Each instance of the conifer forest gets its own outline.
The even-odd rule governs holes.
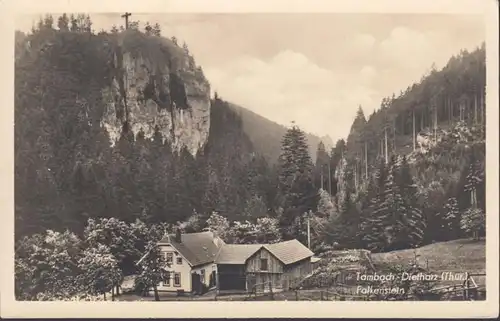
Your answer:
[[[145,287],[154,287],[160,277],[153,267],[160,262],[152,260],[148,269],[138,270],[136,263],[165,233],[180,229],[185,233],[215,230],[226,243],[248,244],[297,239],[317,255],[333,250],[365,249],[374,254],[417,248],[435,243],[467,238],[476,241],[485,237],[486,217],[485,174],[486,74],[485,43],[478,43],[476,49],[457,52],[442,69],[433,68],[416,83],[401,84],[402,90],[384,98],[374,112],[368,115],[360,105],[347,137],[331,144],[295,125],[281,126],[226,100],[223,91],[210,94],[210,81],[189,50],[189,45],[162,31],[159,24],[147,22],[144,28],[131,18],[127,28],[112,26],[107,30],[94,30],[91,17],[83,14],[62,14],[58,16],[45,15],[29,32],[15,31],[15,270],[16,298],[20,300],[40,300],[69,299],[84,293],[89,297],[106,296],[128,275],[139,275]]]

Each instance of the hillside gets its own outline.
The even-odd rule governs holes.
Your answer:
[[[468,237],[477,238],[485,235],[486,200],[485,187],[485,130],[486,120],[485,89],[486,77],[484,43],[472,51],[462,50],[458,55],[451,57],[447,65],[440,70],[434,69],[417,83],[411,84],[399,93],[383,99],[380,108],[368,117],[364,115],[363,108],[359,108],[346,141],[339,139],[331,155],[324,156],[330,163],[334,180],[331,200],[327,193],[323,195],[318,206],[317,245],[338,243],[341,249],[363,248],[375,252],[386,252]]]
[[[407,265],[414,260],[416,253],[418,265],[427,268],[430,272],[435,273],[450,272],[463,273],[467,272],[472,273],[486,273],[486,257],[485,240],[475,241],[467,239],[458,239],[451,241],[434,243],[418,248],[415,250],[411,249],[387,252],[388,253],[375,253],[371,255],[371,259],[377,270],[384,270],[385,267],[393,265]],[[473,277],[477,284],[485,285],[485,277]],[[445,283],[457,283],[452,281],[442,282]]]
[[[229,105],[241,118],[243,122],[243,127],[246,133],[252,142],[256,151],[257,152],[265,157],[268,162],[275,163],[279,156],[281,149],[281,141],[287,129],[285,126],[276,123],[245,108],[232,103]],[[306,136],[309,147],[309,152],[311,157],[315,162],[317,148],[321,138],[311,134],[307,133]],[[328,136],[323,139],[330,139],[324,142],[328,151],[332,144],[331,140]]]
[[[140,218],[148,222],[174,223],[187,220],[194,214],[205,217],[216,211],[228,214],[232,220],[245,211],[251,198],[267,203],[274,199],[266,181],[272,178],[243,129],[241,118],[221,99],[210,101],[210,88],[201,67],[197,66],[187,47],[181,47],[173,40],[161,37],[160,30],[130,30],[92,33],[90,19],[69,21],[59,17],[58,28],[53,27],[54,19],[48,16],[29,33],[16,32],[15,91],[15,165],[16,238],[50,229],[59,230],[69,229],[81,234],[87,220],[94,217],[114,217],[127,222]],[[261,207],[270,208],[273,204],[265,203]]]

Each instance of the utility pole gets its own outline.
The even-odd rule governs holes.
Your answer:
[[[308,212],[307,215],[307,234],[308,244],[308,248],[311,249],[311,245],[310,228],[310,224],[311,212]]]
[[[125,18],[125,29],[128,29],[129,28],[128,17],[131,16],[131,15],[132,14],[127,12],[120,17]]]

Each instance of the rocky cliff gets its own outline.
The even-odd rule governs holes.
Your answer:
[[[210,86],[200,69],[195,66],[193,58],[189,54],[166,39],[146,36],[140,33],[132,31],[124,34],[115,45],[115,51],[113,65],[114,71],[110,86],[103,89],[102,93],[105,104],[101,124],[108,132],[113,145],[120,137],[124,127],[130,128],[136,136],[141,130],[146,138],[151,138],[157,128],[164,138],[168,140],[173,150],[178,152],[184,147],[194,156],[207,142],[210,124]]]

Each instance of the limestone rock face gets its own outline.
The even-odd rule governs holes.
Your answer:
[[[178,152],[185,147],[194,157],[208,139],[210,123],[210,86],[200,70],[195,67],[188,57],[181,62],[177,60],[175,65],[159,62],[145,55],[119,52],[115,57],[115,64],[116,72],[110,86],[102,90],[103,99],[106,105],[101,122],[101,126],[105,127],[113,145],[119,139],[126,121],[130,130],[136,135],[142,130],[146,138],[152,138],[157,127],[162,136],[172,146],[172,150]]]

